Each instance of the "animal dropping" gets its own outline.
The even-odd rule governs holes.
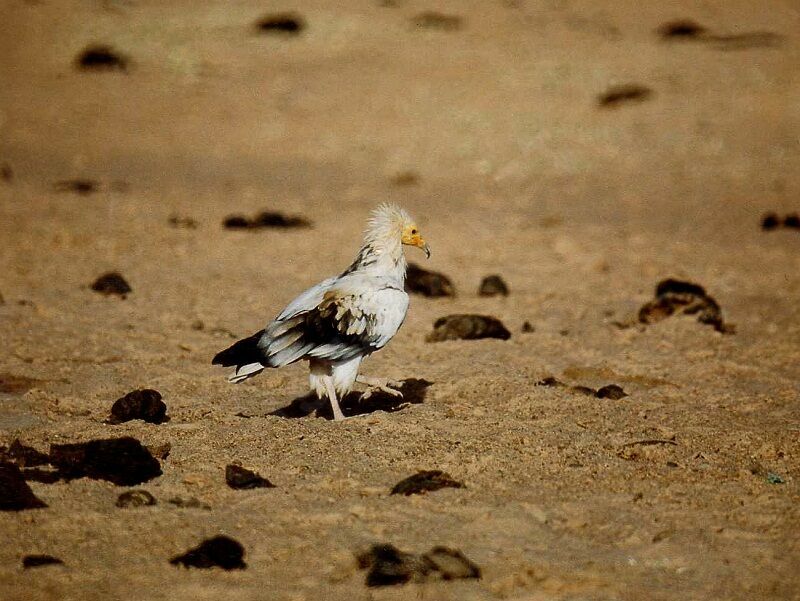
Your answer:
[[[407,270],[405,285],[407,292],[429,297],[456,297],[455,289],[450,279],[445,275],[441,273],[427,270],[414,263],[409,263]]]
[[[278,368],[302,360],[309,361],[310,386],[320,399],[328,397],[335,421],[345,419],[339,402],[358,382],[370,387],[361,398],[368,398],[375,389],[398,397],[403,395],[384,381],[359,374],[360,364],[364,358],[381,349],[393,338],[405,319],[409,302],[404,283],[407,266],[402,245],[418,246],[429,257],[430,251],[417,226],[406,211],[394,205],[383,204],[373,212],[361,247],[353,263],[337,276],[331,277],[303,292],[263,329],[220,352],[213,358],[212,364],[235,367],[229,382],[238,383],[257,375],[266,368]]]
[[[434,330],[425,338],[429,342],[435,342],[449,340],[471,340],[487,338],[495,338],[503,340],[509,339],[511,335],[507,328],[496,318],[488,316],[467,314],[456,314],[437,319],[434,325]]]

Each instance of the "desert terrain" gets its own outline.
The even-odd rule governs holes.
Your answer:
[[[763,215],[800,212],[800,8],[794,0],[671,2],[552,0],[277,2],[190,0],[2,0],[0,16],[0,447],[21,443],[46,454],[55,445],[132,436],[156,456],[162,474],[130,487],[99,478],[28,478],[27,486],[46,507],[0,511],[0,598],[10,601],[123,599],[430,600],[800,599],[800,228],[762,228]],[[363,364],[365,374],[406,381],[407,402],[345,403],[350,419],[335,424],[307,398],[307,367],[300,363],[233,386],[210,360],[217,351],[265,326],[299,291],[344,269],[356,254],[370,209],[388,200],[412,213],[433,252],[430,261],[412,247],[408,260],[451,278],[455,297],[412,296],[409,316],[394,341]],[[458,551],[480,568],[480,579],[412,578],[406,583],[369,587],[355,557],[376,543],[419,555],[439,545]],[[726,327],[720,329],[682,312],[645,324],[638,313],[667,277],[701,285],[720,307]],[[511,338],[427,342],[436,319],[455,313],[497,317]],[[219,534],[242,546],[245,569],[182,567],[169,561]],[[113,401],[139,388],[157,389],[167,407],[168,421],[107,423]],[[441,470],[464,486],[413,495],[389,494],[397,483],[421,470]],[[225,219],[267,210],[307,219],[310,227],[225,228]],[[268,479],[275,487],[238,490],[226,484],[225,467],[236,462]],[[132,288],[124,296],[93,291],[93,281],[117,271]],[[150,492],[155,505],[118,508],[118,495],[134,489]],[[508,284],[509,295],[479,296],[480,280],[496,273]],[[23,568],[25,556],[52,555],[63,564]],[[601,399],[592,391],[614,384],[628,396]]]

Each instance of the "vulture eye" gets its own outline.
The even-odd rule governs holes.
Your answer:
[[[416,235],[418,233],[417,229],[412,229],[411,232],[412,235]]]

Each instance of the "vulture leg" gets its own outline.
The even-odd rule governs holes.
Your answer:
[[[323,377],[324,383],[331,406],[333,413],[334,421],[341,421],[345,419],[338,402],[332,376],[327,375]]]

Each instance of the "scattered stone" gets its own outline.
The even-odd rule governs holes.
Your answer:
[[[189,550],[185,554],[171,558],[170,563],[174,565],[183,565],[184,567],[206,569],[214,567],[219,567],[225,570],[244,569],[248,566],[243,560],[244,554],[244,548],[240,543],[229,537],[222,535],[205,540],[197,547]]]
[[[481,571],[479,567],[463,555],[460,551],[441,546],[437,546],[422,556],[432,567],[433,574],[438,575],[445,580],[468,579],[479,579],[481,576]]]
[[[92,440],[84,443],[51,445],[50,452],[50,462],[58,468],[61,477],[68,480],[86,477],[93,479],[105,480],[121,486],[132,486],[146,482],[162,474],[160,464],[137,439],[130,437]]]
[[[561,387],[565,386],[565,384],[552,376],[548,376],[540,380],[535,383],[536,386],[557,387]]]
[[[657,30],[658,35],[665,40],[691,40],[704,36],[707,31],[705,27],[689,19],[682,19],[668,22],[660,26]]]
[[[302,17],[293,13],[280,13],[278,14],[268,15],[260,19],[256,24],[257,30],[261,33],[273,35],[292,36],[298,35],[306,28],[306,23]]]
[[[478,292],[479,296],[509,296],[509,288],[500,275],[491,275],[484,278],[481,283]]]
[[[779,475],[773,472],[768,472],[766,476],[767,482],[771,484],[781,484],[785,483],[784,479]]]
[[[32,378],[5,373],[0,373],[0,393],[19,395],[23,394],[32,388],[38,381]]]
[[[63,565],[64,562],[60,559],[50,555],[42,554],[38,554],[34,555],[27,555],[23,557],[22,562],[23,569],[25,569],[50,565]]]
[[[429,297],[453,297],[456,295],[454,286],[449,278],[445,275],[441,273],[427,270],[414,263],[409,263],[407,269],[405,285],[407,292],[418,294]]]
[[[156,500],[150,492],[140,489],[135,489],[120,494],[117,499],[116,506],[120,508],[138,507],[147,506],[152,506],[156,504]]]
[[[597,391],[594,389],[587,386],[579,385],[574,386],[570,386],[569,389],[570,391],[575,393],[580,394],[587,396],[596,396]]]
[[[96,181],[87,179],[72,179],[70,180],[63,180],[55,183],[53,189],[57,192],[69,192],[84,196],[87,196],[96,192],[99,190],[99,185]]]
[[[10,164],[6,163],[2,163],[0,166],[0,179],[8,183],[12,182],[14,178],[14,173],[12,168]]]
[[[652,90],[645,86],[638,84],[623,84],[625,85],[612,86],[598,97],[598,103],[600,107],[607,108],[615,108],[624,104],[635,102],[641,102],[649,99],[652,95]]]
[[[0,461],[13,463],[21,468],[41,466],[49,464],[49,456],[31,447],[22,444],[19,439],[15,439],[7,449],[4,447],[0,448]]]
[[[109,272],[99,277],[91,286],[92,290],[107,296],[110,295],[118,295],[125,298],[128,293],[132,292],[132,288],[119,272]]]
[[[695,315],[700,323],[710,325],[717,331],[723,333],[734,333],[734,327],[724,323],[720,306],[711,296],[707,295],[703,287],[693,283],[670,278],[662,281],[656,286],[655,299],[642,306],[638,315],[639,322],[646,324],[656,323],[676,313]]]
[[[173,215],[169,217],[168,222],[169,225],[174,228],[195,229],[197,228],[198,224],[196,220],[190,217],[184,217],[177,215]]]
[[[43,508],[48,506],[44,502],[38,499],[25,481],[21,472],[18,466],[12,463],[0,462],[0,511],[19,511],[27,509]]]
[[[414,186],[419,184],[421,178],[417,172],[409,170],[410,171],[403,171],[396,174],[391,180],[392,184],[399,187]]]
[[[595,396],[602,399],[607,398],[613,400],[618,400],[628,396],[623,389],[619,386],[615,384],[611,384],[602,387],[596,391]]]
[[[764,231],[773,231],[779,228],[792,229],[800,229],[800,215],[796,213],[787,214],[783,218],[776,213],[772,212],[766,214],[762,219],[761,226]]]
[[[151,389],[141,389],[132,391],[114,402],[111,409],[111,415],[106,422],[110,424],[118,424],[137,419],[154,424],[160,424],[168,420],[166,416],[167,407],[158,391]]]
[[[434,324],[434,330],[425,338],[429,342],[433,342],[458,339],[469,340],[488,338],[496,338],[507,341],[512,335],[499,320],[490,316],[467,314],[454,314],[437,319]]]
[[[85,49],[75,58],[75,67],[82,70],[107,71],[117,70],[124,72],[128,69],[129,59],[125,56],[119,53],[109,45],[90,45]]]
[[[481,578],[480,568],[463,555],[460,551],[439,546],[435,547],[425,554],[419,555],[403,552],[390,544],[374,545],[368,550],[357,555],[358,568],[367,570],[366,585],[370,587],[397,585],[409,582],[420,582],[436,580],[449,580],[475,578]]]
[[[455,15],[449,15],[433,11],[427,11],[418,14],[411,19],[413,26],[419,29],[433,29],[452,32],[462,29],[464,24],[462,17]]]
[[[178,507],[183,508],[211,510],[211,506],[193,497],[186,499],[179,497],[174,497],[166,501],[169,503]]]
[[[227,485],[231,488],[236,489],[273,488],[276,486],[255,472],[247,469],[237,464],[231,464],[226,466],[225,475]]]
[[[251,219],[241,215],[233,215],[226,218],[223,223],[224,227],[228,229],[250,229],[252,230],[266,228],[306,228],[311,226],[311,222],[307,219],[301,216],[288,216],[278,212],[270,211],[262,211],[256,215]]]
[[[459,488],[463,488],[464,484],[453,479],[446,473],[439,470],[432,470],[430,471],[421,471],[401,481],[394,486],[391,491],[391,495],[400,494],[407,496],[414,494],[422,494],[431,491],[435,491],[445,487]]]
[[[387,586],[401,584],[411,581],[421,581],[425,579],[430,568],[427,562],[417,555],[402,552],[390,544],[373,545],[368,551],[357,555],[357,561],[360,569],[368,569],[366,580],[366,585],[370,587]]]
[[[524,333],[532,333],[536,331],[534,326],[528,321],[527,320],[523,323],[521,331]]]

